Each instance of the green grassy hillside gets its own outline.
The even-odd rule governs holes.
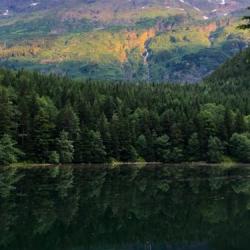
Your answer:
[[[11,9],[0,14],[0,65],[16,69],[24,67],[29,69],[68,75],[78,78],[111,79],[126,80],[142,80],[159,82],[166,81],[172,81],[176,82],[183,81],[193,82],[198,81],[210,73],[221,64],[247,46],[250,37],[247,31],[240,31],[237,27],[241,15],[240,12],[229,12],[235,10],[230,5],[222,6],[217,11],[221,14],[215,15],[212,10],[216,5],[204,1],[200,3],[191,1],[197,5],[186,4],[174,1],[134,1],[130,2],[118,1],[81,1],[77,0],[63,1],[59,5],[57,1],[44,1],[34,6],[29,5],[28,0],[18,5],[14,1]],[[4,1],[0,5],[0,9],[7,8],[8,3]]]

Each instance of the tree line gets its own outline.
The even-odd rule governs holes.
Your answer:
[[[249,98],[250,88],[249,79],[239,77],[235,80],[213,80],[194,85],[186,84],[168,84],[111,82],[88,80],[78,81],[54,75],[45,76],[36,72],[1,70],[0,69],[0,164],[7,164],[19,161],[46,163],[98,163],[118,161],[127,162],[139,161],[156,162],[173,162],[194,161],[221,162],[228,158],[243,162],[250,162],[250,102]]]

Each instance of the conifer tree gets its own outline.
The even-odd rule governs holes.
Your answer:
[[[210,163],[220,163],[222,161],[223,157],[223,147],[221,141],[220,142],[219,138],[210,136],[209,139],[208,144],[207,161]]]
[[[0,165],[6,165],[17,162],[20,156],[23,156],[23,154],[16,146],[16,142],[13,140],[12,140],[10,136],[6,134],[4,134],[0,140]]]
[[[242,162],[249,163],[250,161],[250,135],[248,134],[242,134],[234,133],[230,140],[231,152],[233,157],[237,160]]]
[[[69,136],[67,132],[63,131],[60,134],[59,138],[57,141],[57,150],[59,155],[59,159],[60,163],[70,163],[73,161],[74,149],[73,143],[69,138]]]
[[[72,140],[76,140],[79,135],[80,130],[79,125],[79,119],[75,112],[70,104],[67,104],[59,113],[57,119],[57,126],[60,131],[64,130],[64,131],[68,133],[69,138]]]
[[[188,158],[189,156],[190,160],[195,161],[199,161],[201,159],[200,152],[201,154],[200,143],[198,136],[198,133],[193,133],[190,138],[188,142]]]
[[[51,148],[54,142],[53,138],[55,134],[55,118],[57,113],[56,109],[53,104],[49,98],[42,97],[37,99],[37,112],[34,118],[33,129],[33,152],[35,160],[38,160],[42,162],[46,162],[48,160]]]
[[[170,140],[168,136],[166,135],[165,135],[158,137],[155,141],[156,157],[156,161],[167,162],[171,161],[170,160]]]
[[[5,134],[11,134],[15,128],[16,127],[15,120],[16,116],[15,115],[15,108],[11,99],[10,92],[5,88],[0,86],[0,136],[4,135]]]

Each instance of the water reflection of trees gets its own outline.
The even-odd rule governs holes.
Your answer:
[[[204,246],[196,249],[206,249],[210,246],[214,249],[248,249],[250,244],[248,234],[250,227],[250,181],[247,177],[248,169],[236,168],[228,170],[219,168],[186,168],[181,166],[169,167],[152,166],[143,168],[124,166],[113,169],[103,166],[78,167],[65,166],[65,167],[20,169],[6,168],[0,170],[0,249],[21,249],[25,250],[34,249],[84,249],[88,248],[97,249],[131,249],[135,246],[139,249],[167,249],[174,244]]]

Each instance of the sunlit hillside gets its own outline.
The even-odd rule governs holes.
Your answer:
[[[224,4],[219,1],[162,1],[158,0],[104,1],[77,0],[65,1],[21,1],[13,0],[0,2],[0,65],[16,68],[24,67],[49,72],[69,75],[77,78],[116,79],[134,80],[139,79],[154,81],[182,81],[195,82],[210,73],[219,65],[247,46],[249,37],[246,31],[240,31],[237,27],[248,1],[229,1]]]

